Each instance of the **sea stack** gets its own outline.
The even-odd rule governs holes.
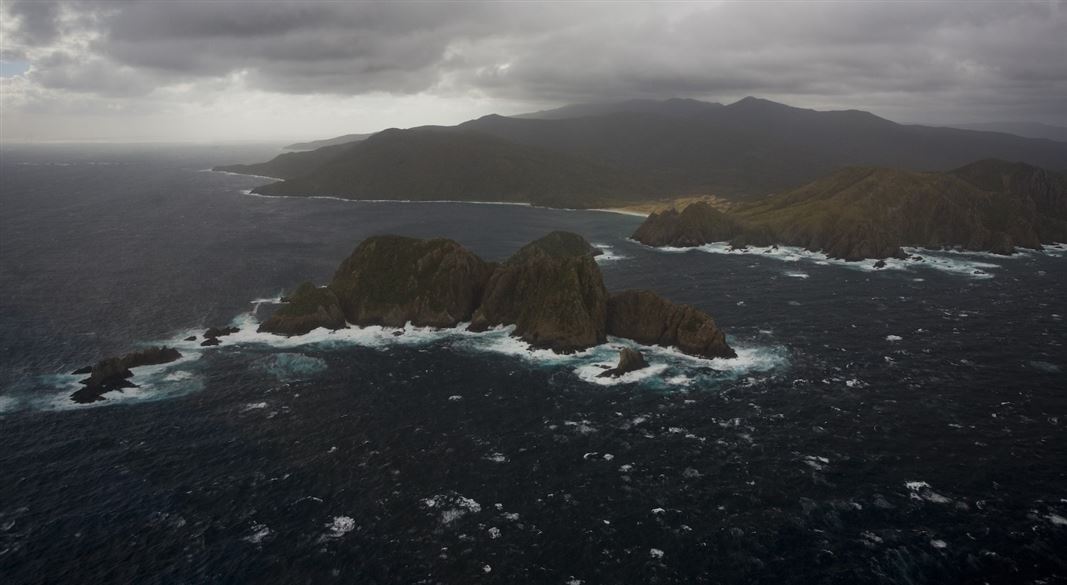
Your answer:
[[[408,237],[388,235],[365,239],[340,266],[328,288],[336,296],[345,319],[355,325],[377,325],[401,327],[410,322],[415,326],[450,327],[469,320],[478,306],[492,270],[491,266],[456,242],[445,239],[422,240]]]
[[[577,234],[556,231],[523,247],[494,271],[490,279],[481,305],[475,313],[470,328],[477,332],[496,325],[515,324],[515,335],[534,346],[565,353],[581,350],[604,342],[608,295],[594,257],[599,251]]]
[[[734,358],[736,354],[726,341],[724,333],[718,329],[713,319],[702,311],[691,306],[673,303],[660,297],[651,291],[626,291],[612,296],[608,303],[607,334],[630,339],[646,345],[674,346],[685,353],[706,358]]]

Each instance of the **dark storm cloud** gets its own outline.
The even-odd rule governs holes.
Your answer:
[[[824,3],[602,4],[347,3],[218,1],[208,2],[95,2],[88,0],[60,5],[48,2],[18,2],[7,9],[17,22],[18,46],[46,47],[87,26],[92,34],[77,50],[66,47],[66,57],[35,61],[33,76],[46,87],[94,93],[147,92],[156,86],[236,75],[253,88],[296,94],[430,93],[459,96],[472,91],[512,101],[555,102],[641,97],[743,95],[811,96],[830,104],[863,107],[872,99],[919,103],[936,99],[1062,120],[1067,104],[1067,9],[1062,2]]]

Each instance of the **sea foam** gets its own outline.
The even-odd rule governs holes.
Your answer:
[[[741,255],[766,258],[787,262],[799,262],[804,261],[825,266],[837,266],[865,272],[896,271],[907,271],[923,268],[979,279],[994,278],[989,271],[997,269],[1001,265],[977,259],[991,257],[1001,259],[1010,257],[959,250],[930,250],[919,248],[901,248],[908,257],[903,259],[889,258],[883,260],[884,265],[878,266],[878,260],[867,260],[853,262],[832,258],[821,252],[816,252],[793,246],[754,247],[734,248],[727,242],[716,242],[694,247],[645,247],[659,252],[670,253],[682,253],[691,251],[727,255]],[[803,272],[787,272],[786,276],[805,278]],[[1036,252],[1021,252],[1021,254]]]

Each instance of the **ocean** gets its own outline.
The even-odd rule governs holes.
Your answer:
[[[0,168],[0,583],[585,583],[1067,583],[1067,274],[1064,248],[1009,257],[917,250],[923,261],[849,264],[796,250],[654,250],[627,239],[642,219],[621,214],[486,204],[365,202],[250,196],[263,179],[207,171],[212,165],[263,160],[276,152],[273,146],[50,145],[2,147]],[[382,233],[453,238],[488,260],[502,260],[524,244],[556,228],[580,233],[607,252],[598,259],[609,290],[645,288],[712,313],[740,355],[736,360],[697,360],[665,348],[641,348],[653,367],[610,382],[595,377],[629,343],[621,339],[570,357],[531,349],[501,329],[479,334],[450,330],[364,328],[285,339],[254,332],[278,296],[306,279],[323,284],[363,237]],[[142,346],[175,345],[184,355],[179,362],[135,370],[136,387],[86,406],[70,402],[80,367]],[[241,329],[214,349],[181,339],[229,323]]]

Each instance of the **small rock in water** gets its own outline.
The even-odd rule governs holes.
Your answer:
[[[620,351],[620,357],[618,365],[614,368],[605,371],[599,374],[598,377],[618,377],[630,372],[648,367],[648,363],[639,351],[629,348],[625,348]]]

